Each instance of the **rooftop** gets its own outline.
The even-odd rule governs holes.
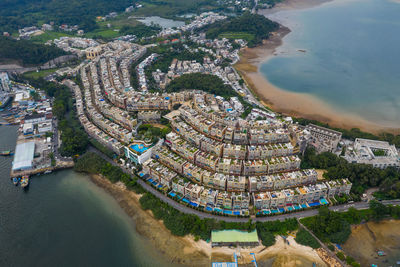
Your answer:
[[[12,167],[13,170],[18,170],[30,168],[32,167],[32,163],[34,156],[35,142],[28,142],[26,143],[22,143],[17,145],[16,147],[14,159]]]
[[[249,232],[237,230],[224,230],[220,231],[212,231],[211,236],[212,243],[217,242],[257,242],[259,241],[258,236],[256,230]]]

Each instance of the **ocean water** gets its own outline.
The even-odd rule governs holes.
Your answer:
[[[285,37],[282,46],[278,48],[276,56],[260,65],[260,70],[271,83],[282,89],[294,92],[311,94],[328,104],[335,110],[357,115],[369,121],[377,122],[385,126],[400,127],[400,3],[388,0],[335,0],[316,7],[300,10],[287,10],[268,15],[271,19],[275,20],[290,28],[292,32]]]
[[[155,250],[148,240],[136,233],[134,222],[125,213],[111,196],[91,182],[85,175],[66,170],[46,175],[32,177],[29,189],[25,191],[11,183],[9,176],[12,161],[12,157],[0,157],[0,266],[146,266],[171,266],[168,259]],[[15,149],[16,127],[0,126],[0,149]]]

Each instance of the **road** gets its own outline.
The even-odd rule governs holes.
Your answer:
[[[214,219],[219,221],[234,222],[247,222],[250,218],[236,217],[229,217],[221,216],[199,211],[188,207],[171,199],[148,184],[144,181],[138,178],[137,182],[147,191],[151,193],[167,204],[184,213],[188,214],[192,214],[196,215],[201,218],[205,218]],[[318,214],[318,209],[312,209],[308,210],[290,213],[272,216],[264,217],[258,217],[252,218],[252,221],[258,221],[262,222],[279,220],[283,220],[287,219],[292,218],[300,219],[306,217],[314,216]],[[358,209],[366,209],[370,206],[368,202],[355,202],[353,203],[340,205],[329,207],[330,210],[335,211],[347,211],[351,207]],[[126,174],[132,175],[132,172],[128,169],[121,166],[93,147],[90,147],[88,151],[96,153],[108,162],[115,166],[120,167]],[[380,203],[387,205],[400,205],[400,199],[395,200],[391,200],[383,201]]]

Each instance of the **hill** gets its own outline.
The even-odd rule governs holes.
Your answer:
[[[248,46],[252,47],[261,43],[263,39],[267,39],[271,32],[275,31],[279,28],[279,24],[270,20],[265,17],[261,15],[256,14],[252,14],[249,12],[247,12],[242,15],[238,17],[234,17],[223,21],[212,24],[206,29],[207,38],[213,39],[218,37],[222,38],[223,37],[230,39],[244,39],[248,41]]]
[[[60,49],[54,46],[50,46],[33,43],[32,41],[24,40],[20,40],[18,41],[10,38],[4,37],[0,37],[0,61],[8,61],[12,60],[21,62],[23,65],[37,65],[45,63],[52,59],[56,58],[63,55],[66,55],[67,53]]]
[[[0,31],[14,32],[21,28],[34,25],[38,25],[52,21],[57,25],[66,24],[73,25],[77,25],[86,32],[94,31],[98,26],[95,20],[97,16],[104,16],[112,12],[124,12],[126,8],[137,3],[137,1],[127,0],[71,0],[67,1],[63,0],[2,0],[0,3]],[[132,15],[149,16],[170,16],[170,17],[187,13],[195,13],[199,11],[204,11],[216,8],[216,1],[210,0],[144,0],[139,3],[143,6],[134,11]]]

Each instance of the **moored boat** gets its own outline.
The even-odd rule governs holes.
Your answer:
[[[19,178],[15,177],[14,178],[13,176],[12,181],[15,186],[17,186],[19,182]]]
[[[10,150],[3,150],[5,151],[0,151],[0,155],[4,156],[8,156],[13,155],[13,152]]]
[[[22,188],[26,188],[29,184],[29,176],[23,176],[20,183]]]

